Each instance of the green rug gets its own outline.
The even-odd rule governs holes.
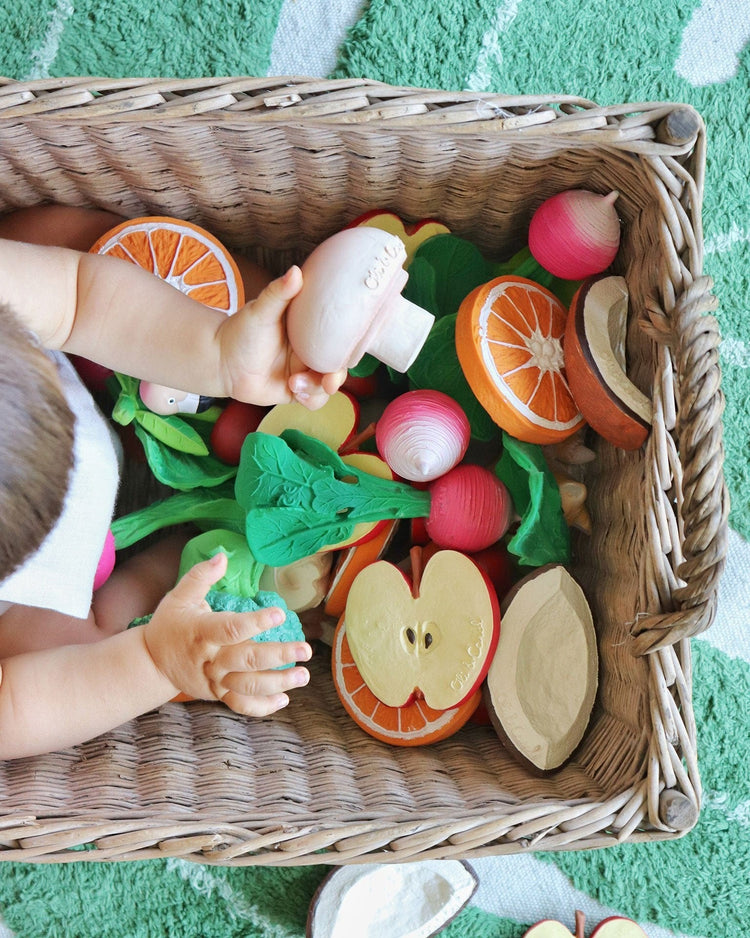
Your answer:
[[[747,632],[750,619],[750,419],[750,181],[747,170],[750,153],[750,4],[745,0],[554,0],[337,0],[163,0],[158,4],[125,0],[17,0],[0,8],[0,74],[15,78],[87,74],[105,76],[203,76],[285,74],[321,76],[364,76],[397,84],[535,94],[572,93],[606,104],[659,99],[692,103],[706,118],[709,143],[705,201],[705,270],[714,278],[719,299],[726,412],[726,472],[732,500],[730,556],[717,625],[695,643],[695,704],[705,802],[698,828],[680,841],[589,852],[497,858],[475,862],[481,886],[470,904],[442,934],[456,938],[515,938],[540,917],[557,918],[572,929],[574,908],[583,908],[591,925],[615,911],[640,921],[650,937],[740,938],[750,921],[750,647]],[[47,865],[0,864],[0,937],[145,938],[149,936],[244,938],[302,938],[308,902],[327,869],[228,869],[168,860],[102,866],[94,864]]]

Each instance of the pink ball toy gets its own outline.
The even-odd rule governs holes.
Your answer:
[[[113,571],[115,564],[115,541],[111,530],[108,530],[101,556],[98,563],[94,579],[93,587],[94,591],[98,590],[107,580]]]
[[[539,264],[556,277],[572,280],[581,280],[602,272],[612,263],[618,251],[620,239],[620,224],[614,205],[619,193],[614,191],[605,196],[581,189],[563,191],[542,203],[532,217],[528,238],[530,251]]]
[[[513,506],[507,487],[489,470],[473,464],[461,464],[429,485],[431,499],[430,512],[426,522],[427,535],[439,546],[469,553],[485,549],[499,540],[507,530],[513,515]]]
[[[467,450],[470,440],[470,424],[463,410],[457,402],[444,393],[433,390],[414,390],[400,395],[387,405],[376,425],[376,442],[379,453],[397,475],[414,482],[429,482],[446,473],[460,462]]]

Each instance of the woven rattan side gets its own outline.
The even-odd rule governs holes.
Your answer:
[[[628,352],[630,377],[654,399],[655,426],[643,451],[626,454],[599,440],[596,460],[584,468],[594,532],[576,537],[574,569],[594,610],[601,657],[600,691],[589,730],[569,765],[545,778],[532,776],[505,753],[491,729],[474,725],[443,742],[417,751],[388,747],[364,735],[341,709],[331,682],[326,649],[317,652],[312,681],[284,712],[266,721],[248,721],[211,703],[171,704],[75,750],[0,765],[0,857],[42,861],[102,860],[173,856],[225,864],[345,863],[583,848],[679,836],[695,822],[700,801],[689,638],[711,625],[726,546],[727,499],[723,481],[718,341],[711,284],[702,274],[701,204],[705,153],[702,121],[693,110],[661,103],[600,107],[576,97],[522,98],[392,87],[362,80],[334,82],[288,78],[159,81],[75,78],[0,84],[0,211],[47,201],[106,208],[128,215],[171,214],[202,223],[226,243],[280,270],[363,211],[385,206],[412,220],[434,215],[494,257],[506,256],[523,242],[531,213],[543,199],[562,188],[618,189],[624,236],[616,270],[627,278],[631,300]]]

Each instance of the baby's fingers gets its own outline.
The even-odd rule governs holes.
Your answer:
[[[224,703],[232,709],[247,716],[263,716],[274,712],[289,704],[288,691],[306,685],[309,681],[309,673],[306,668],[298,667],[290,669],[275,671],[233,672],[226,675],[222,682],[222,692],[220,696]]]
[[[312,649],[308,643],[301,641],[278,642],[274,641],[247,641],[242,643],[227,645],[219,650],[210,665],[210,677],[217,683],[223,680],[224,675],[234,672],[259,672],[270,671],[311,659]]]
[[[347,371],[328,374],[322,374],[309,370],[296,372],[289,377],[288,386],[296,401],[311,410],[317,410],[327,402],[330,396],[336,392],[346,378]]]
[[[207,642],[220,647],[214,658],[215,662],[230,653],[229,650],[238,646],[253,648],[260,647],[250,641],[263,632],[284,623],[287,614],[280,607],[269,607],[250,612],[239,613],[227,612],[216,612],[204,622],[203,636]]]
[[[270,322],[275,322],[279,321],[291,299],[297,295],[302,287],[302,275],[299,267],[293,265],[284,275],[270,282],[252,303],[252,314],[255,319]]]
[[[171,600],[183,605],[199,605],[203,602],[208,591],[224,576],[227,566],[227,556],[223,553],[219,553],[193,566],[184,574],[168,595]]]

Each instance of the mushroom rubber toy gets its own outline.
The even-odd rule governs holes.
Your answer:
[[[363,227],[342,230],[317,246],[302,265],[303,287],[290,304],[287,313],[287,331],[292,348],[308,367],[322,373],[329,373],[352,367],[367,353],[400,372],[405,372],[417,357],[434,322],[434,315],[400,296],[409,276],[402,266],[406,258],[406,250],[399,236],[374,228]]]

